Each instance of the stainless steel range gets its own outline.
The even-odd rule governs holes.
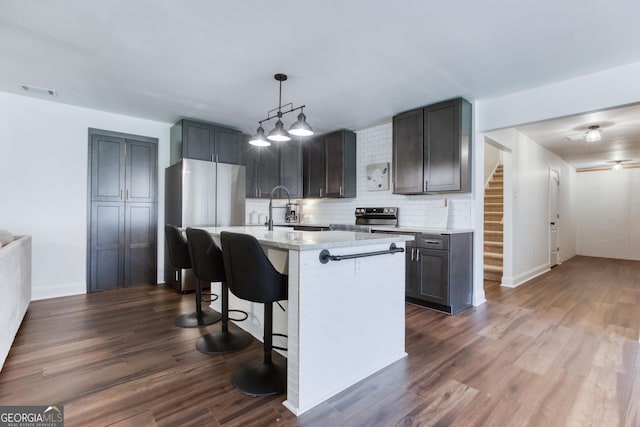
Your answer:
[[[398,207],[357,207],[355,210],[355,224],[330,224],[331,230],[340,230],[362,232],[371,232],[373,226],[377,225],[394,226],[398,225]]]

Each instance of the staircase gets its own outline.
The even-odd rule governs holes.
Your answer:
[[[492,176],[488,186],[485,190],[484,209],[484,278],[486,280],[501,282],[503,273],[503,166],[499,164]]]

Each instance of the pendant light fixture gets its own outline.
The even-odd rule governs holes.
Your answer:
[[[588,127],[589,130],[585,133],[585,138],[587,142],[596,142],[601,140],[601,133],[599,129],[601,127],[598,125],[593,125]]]
[[[275,80],[279,82],[279,100],[278,107],[269,111],[267,117],[259,122],[259,126],[256,134],[248,143],[258,146],[266,146],[271,145],[269,141],[280,142],[290,141],[291,137],[290,134],[297,136],[308,136],[313,135],[313,131],[310,125],[306,121],[306,117],[303,112],[304,105],[295,108],[291,102],[282,106],[282,82],[287,80],[287,75],[278,73],[274,75]],[[285,128],[281,119],[284,115],[297,110],[300,110],[297,120],[290,128],[288,132]],[[277,117],[274,129],[270,131],[266,137],[261,123],[271,120]],[[283,112],[283,107],[289,109]]]

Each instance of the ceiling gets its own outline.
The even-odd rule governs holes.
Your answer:
[[[516,127],[520,132],[557,155],[576,168],[585,168],[606,166],[611,167],[614,160],[627,160],[623,165],[640,164],[640,103],[630,106],[550,120]],[[587,142],[584,137],[590,125],[599,125],[601,132],[601,140],[596,142]]]
[[[633,0],[598,2],[542,0],[528,2],[460,0],[447,2],[431,0],[267,1],[153,0],[33,0],[0,2],[0,91],[17,93],[85,107],[171,123],[182,116],[211,121],[254,133],[258,123],[278,102],[278,86],[272,75],[281,72],[290,76],[283,86],[283,103],[304,104],[309,123],[320,133],[340,128],[359,129],[387,120],[395,113],[460,95],[470,100],[487,99],[575,77],[640,60],[640,24],[640,2]],[[22,91],[19,82],[57,90],[55,97]],[[286,126],[296,117],[287,117]]]

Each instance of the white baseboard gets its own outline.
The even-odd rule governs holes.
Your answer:
[[[86,282],[74,282],[70,283],[64,283],[53,285],[34,285],[32,289],[32,301],[47,299],[65,296],[85,294],[87,293],[86,288]]]
[[[483,291],[481,295],[476,295],[474,292],[473,299],[473,306],[478,306],[483,304],[486,303],[485,293]]]
[[[502,286],[513,288],[517,287],[551,270],[547,264],[543,264],[526,271],[514,277],[504,276],[503,277],[501,285]]]

